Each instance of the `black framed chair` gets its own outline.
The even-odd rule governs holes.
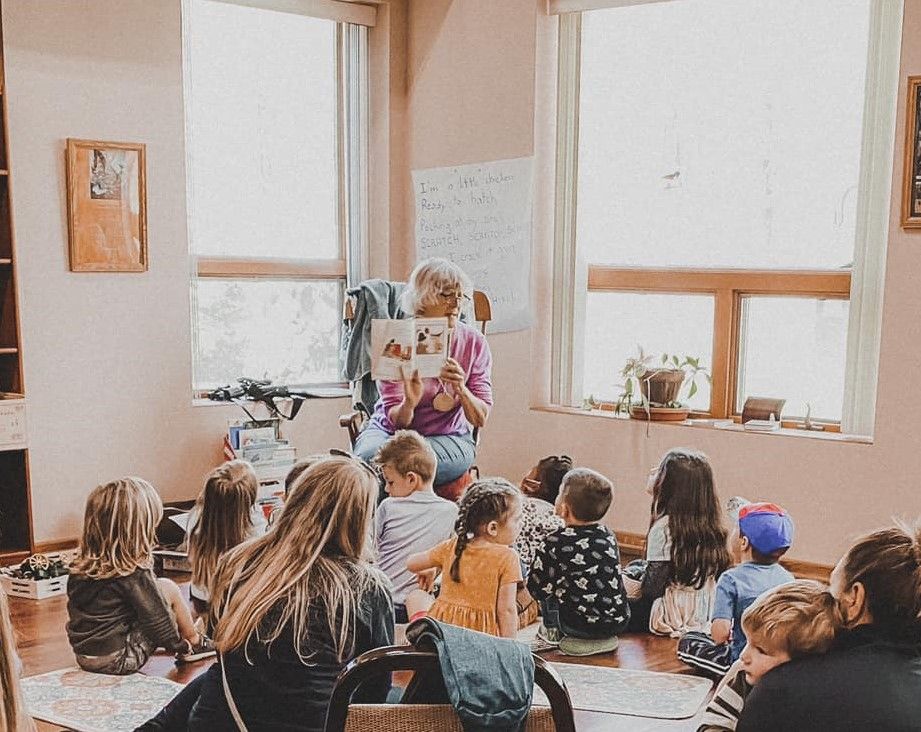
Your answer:
[[[453,708],[447,704],[414,703],[417,676],[429,679],[434,675],[441,676],[441,669],[436,652],[418,650],[410,646],[391,646],[368,651],[352,661],[340,675],[333,690],[326,721],[325,732],[380,732],[384,730],[399,730],[403,732],[462,732],[461,723]],[[574,714],[570,698],[562,679],[549,663],[537,656],[533,656],[535,664],[535,682],[549,699],[550,707],[532,706],[525,727],[526,732],[575,732]],[[355,690],[365,681],[378,675],[398,671],[413,672],[414,676],[407,687],[399,704],[351,704],[350,700]]]

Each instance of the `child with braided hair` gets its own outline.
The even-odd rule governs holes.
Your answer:
[[[441,592],[433,604],[429,596],[419,589],[406,597],[407,610],[411,617],[419,615],[418,611],[428,609],[428,616],[447,623],[506,638],[516,638],[518,627],[516,596],[517,585],[522,579],[519,557],[511,545],[515,542],[521,527],[523,507],[519,490],[502,478],[484,478],[475,482],[468,488],[459,502],[455,536],[427,551],[411,555],[407,561],[407,569],[418,574],[433,569],[443,574]]]

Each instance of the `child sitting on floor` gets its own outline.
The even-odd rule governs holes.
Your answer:
[[[763,592],[795,579],[792,574],[778,564],[792,543],[794,527],[791,517],[780,507],[770,503],[749,503],[739,509],[736,548],[743,562],[721,574],[717,583],[710,635],[694,631],[687,633],[680,639],[677,654],[680,659],[691,666],[722,676],[738,658],[747,640],[741,626],[741,615]]]
[[[222,554],[246,540],[263,534],[265,522],[254,523],[255,506],[258,489],[258,480],[250,463],[242,460],[232,460],[221,465],[209,474],[197,502],[195,522],[191,529],[189,541],[189,560],[191,567],[190,598],[196,614],[201,617],[207,614],[210,601],[210,583],[215,573],[218,560]]]
[[[735,729],[746,699],[752,688],[770,670],[795,658],[824,653],[830,649],[844,624],[841,610],[835,598],[819,583],[808,580],[796,580],[766,591],[742,615],[741,624],[748,640],[740,656],[719,686],[706,709],[698,732],[716,732]]]
[[[565,455],[544,457],[522,479],[520,487],[524,500],[522,529],[515,546],[525,568],[530,567],[535,553],[547,536],[564,526],[562,519],[555,514],[555,505],[563,478],[573,466],[571,458]]]
[[[686,632],[708,630],[713,606],[716,579],[732,564],[727,545],[728,538],[716,496],[712,469],[706,456],[700,452],[678,448],[669,451],[651,473],[648,488],[652,495],[651,521],[646,543],[646,563],[638,598],[631,602],[631,630],[644,630],[677,638]]]
[[[610,530],[599,523],[611,505],[613,498],[613,485],[607,478],[589,468],[575,468],[565,474],[556,503],[556,510],[566,526],[547,536],[535,555],[528,579],[528,590],[540,603],[543,622],[539,635],[543,641],[559,645],[561,652],[570,655],[590,655],[614,650],[617,646],[616,634],[626,629],[630,612],[620,570],[618,544]]]
[[[191,613],[177,585],[170,580],[154,578],[152,552],[156,527],[162,516],[162,502],[151,484],[139,478],[128,477],[95,487],[87,499],[82,537],[77,558],[72,566],[67,588],[69,621],[66,628],[78,665],[86,671],[120,675],[136,672],[145,664],[154,649],[162,647],[175,652],[179,661],[192,661],[215,653],[210,639],[195,630]]]
[[[518,629],[516,602],[516,586],[522,579],[519,556],[511,547],[520,532],[522,509],[520,493],[512,484],[502,478],[484,478],[473,483],[465,492],[458,506],[458,517],[455,527],[455,537],[439,544],[429,551],[412,555],[407,562],[409,572],[421,573],[433,568],[442,572],[442,587],[438,598],[432,604],[429,594],[417,589],[406,596],[406,609],[411,620],[427,611],[430,617],[447,623],[506,638],[516,638]]]
[[[406,564],[410,555],[426,551],[452,536],[458,513],[457,505],[434,494],[433,482],[437,466],[436,454],[428,442],[413,430],[399,430],[385,442],[376,455],[375,461],[381,468],[385,481],[385,490],[390,495],[379,504],[375,517],[374,546],[377,552],[377,565],[392,581],[396,623],[408,623],[405,604],[405,596],[417,586],[416,575],[407,569]]]

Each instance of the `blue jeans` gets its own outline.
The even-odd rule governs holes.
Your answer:
[[[475,457],[475,445],[469,433],[465,435],[446,435],[424,436],[435,452],[438,462],[434,481],[434,485],[438,486],[450,483],[465,473],[473,464]],[[393,435],[371,424],[360,433],[353,449],[354,454],[368,461],[373,460],[380,447]]]

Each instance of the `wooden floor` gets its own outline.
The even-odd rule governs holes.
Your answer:
[[[64,631],[66,619],[66,597],[58,597],[39,601],[10,598],[11,613],[18,638],[18,649],[24,665],[24,675],[34,675],[74,665],[74,659]],[[679,673],[690,673],[689,669],[675,657],[676,640],[643,634],[622,636],[617,652],[592,657],[575,659],[551,652],[541,654],[546,660],[556,662],[576,662],[600,666]],[[674,721],[587,712],[576,710],[576,727],[581,732],[640,732],[694,730],[697,726],[696,719]],[[151,658],[142,672],[185,683],[204,671],[212,661],[205,661],[177,666],[171,655],[159,654]],[[39,723],[39,731],[44,732],[61,728]]]

